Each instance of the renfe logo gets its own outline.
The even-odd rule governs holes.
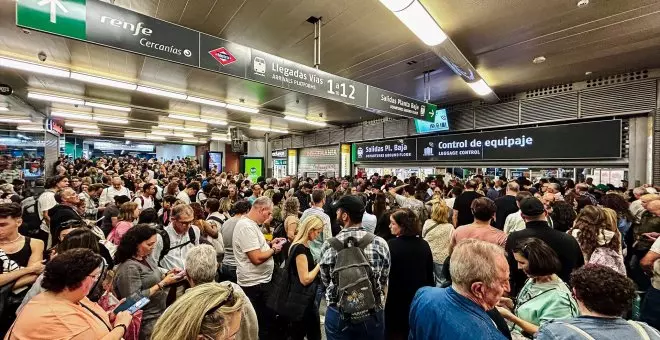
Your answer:
[[[144,27],[144,22],[139,22],[137,25],[117,19],[112,18],[105,16],[101,16],[101,23],[107,23],[111,25],[116,27],[120,27],[133,33],[131,34],[135,36],[139,34],[150,36],[154,32],[150,28]]]

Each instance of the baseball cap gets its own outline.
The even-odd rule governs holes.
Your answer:
[[[522,214],[530,217],[534,216],[538,216],[544,213],[545,209],[543,204],[540,200],[535,197],[530,197],[523,199],[520,203],[520,210]]]
[[[354,220],[354,217],[361,216],[365,213],[365,206],[362,199],[355,195],[345,195],[338,200],[333,203],[333,208],[338,209],[340,208],[347,213],[352,220]]]

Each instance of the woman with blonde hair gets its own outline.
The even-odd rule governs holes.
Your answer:
[[[577,217],[572,228],[568,230],[568,234],[576,238],[584,256],[585,263],[597,264],[609,267],[623,275],[627,275],[622,254],[621,237],[617,225],[617,215],[614,210],[607,208],[602,208],[595,206],[585,206],[580,212]]]
[[[435,199],[430,202],[432,202],[430,218],[423,223],[422,234],[423,239],[427,241],[431,249],[433,257],[435,281],[437,286],[440,286],[448,279],[443,276],[443,266],[446,259],[449,255],[449,247],[453,230],[453,226],[449,221],[449,215],[450,209],[447,205],[444,199]]]
[[[300,204],[298,198],[294,196],[287,198],[284,205],[284,213],[283,211],[284,219],[284,227],[289,241],[293,241],[295,236],[297,232],[297,229],[300,223],[298,212],[300,208]]]
[[[233,339],[239,331],[241,322],[241,313],[245,302],[241,296],[234,291],[231,285],[212,282],[197,286],[189,290],[172,304],[158,320],[154,329],[151,340],[168,340],[172,339],[183,340],[196,340],[200,339],[211,340],[226,340]]]
[[[317,340],[321,339],[319,310],[315,303],[316,281],[320,268],[320,264],[314,264],[314,260],[308,244],[317,238],[323,230],[324,226],[324,222],[318,216],[312,215],[303,220],[289,249],[289,254],[290,282],[289,293],[295,290],[297,298],[301,296],[300,291],[314,292],[310,294],[304,294],[307,301],[296,301],[296,306],[306,303],[306,308],[291,313],[295,317],[290,317],[291,325],[289,335],[291,339],[296,340]]]
[[[126,202],[121,205],[119,209],[118,223],[114,227],[109,234],[107,240],[118,246],[122,238],[127,231],[133,226],[133,222],[139,218],[140,211],[136,202]]]

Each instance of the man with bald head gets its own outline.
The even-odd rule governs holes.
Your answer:
[[[506,192],[505,196],[500,197],[495,200],[495,203],[497,207],[496,217],[493,223],[493,227],[503,230],[506,219],[509,215],[518,211],[519,209],[516,200],[516,196],[519,191],[519,184],[516,182],[511,182],[506,185]]]

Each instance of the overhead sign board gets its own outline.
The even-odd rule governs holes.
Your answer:
[[[145,15],[98,0],[19,0],[16,6],[16,22],[18,26],[97,44],[168,61],[204,69],[323,98],[366,109],[381,111],[401,116],[432,121],[436,106],[335,75],[260,51]]]
[[[353,144],[355,161],[399,161],[416,160],[416,139],[398,139],[396,140],[381,141]]]
[[[510,160],[589,159],[612,159],[621,157],[622,132],[621,119],[603,121],[491,131],[404,139],[358,143],[353,145],[354,160],[358,162],[400,161],[445,161],[468,160]]]

